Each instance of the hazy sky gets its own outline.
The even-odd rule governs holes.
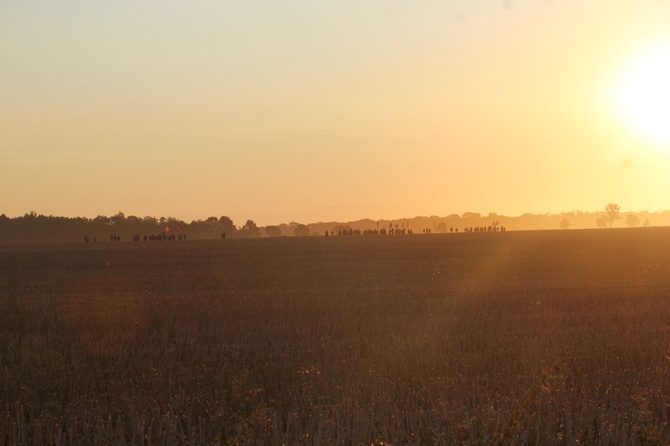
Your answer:
[[[29,212],[69,216],[128,214],[176,217],[187,221],[228,214],[238,226],[252,218],[258,225],[407,217],[472,212],[510,215],[601,209],[609,202],[619,203],[624,211],[669,209],[670,205],[670,130],[670,79],[652,75],[670,66],[670,6],[668,0],[511,0],[337,0],[59,1],[3,0],[0,7],[0,212],[12,217]],[[644,86],[649,97],[633,105],[631,97],[639,97]],[[655,131],[644,126],[657,118]]]

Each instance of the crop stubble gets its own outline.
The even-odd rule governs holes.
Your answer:
[[[658,227],[633,230],[572,231],[361,237],[323,237],[154,243],[0,246],[0,444],[553,444],[580,443],[597,444],[665,444],[669,441],[670,355],[670,231]]]

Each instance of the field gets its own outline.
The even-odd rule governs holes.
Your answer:
[[[670,230],[661,228],[363,237],[321,237],[143,243],[0,246],[0,445],[77,444],[173,444],[372,445],[391,444],[668,444],[670,434]]]

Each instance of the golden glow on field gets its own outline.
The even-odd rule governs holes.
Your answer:
[[[638,136],[656,145],[662,146],[665,150],[670,151],[670,39],[649,46],[633,58],[617,80],[613,92],[613,101],[616,112],[625,124]]]

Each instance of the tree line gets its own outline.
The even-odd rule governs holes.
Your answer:
[[[458,227],[462,232],[467,228],[489,226],[493,220],[509,230],[559,229],[577,229],[622,226],[670,226],[670,211],[623,213],[617,204],[611,203],[605,207],[605,213],[576,211],[556,214],[525,214],[515,217],[509,217],[492,213],[486,215],[470,212],[445,216],[421,216],[408,219],[391,220],[387,219],[377,220],[366,219],[350,222],[322,222],[307,224],[294,222],[278,225],[259,226],[250,219],[238,227],[227,215],[188,222],[172,217],[140,217],[119,212],[110,217],[100,215],[93,218],[81,217],[66,217],[38,214],[32,211],[22,216],[10,218],[4,214],[0,214],[0,244],[82,241],[88,235],[90,240],[109,241],[111,236],[118,236],[120,241],[130,241],[135,237],[141,240],[146,236],[162,234],[168,230],[173,234],[184,234],[189,240],[198,239],[237,238],[297,236],[323,236],[327,230],[330,234],[345,233],[360,233],[400,228],[416,234],[433,234],[448,233]]]
[[[126,216],[122,211],[110,217],[100,215],[93,218],[48,216],[31,211],[22,216],[11,218],[0,214],[0,243],[32,243],[62,241],[83,241],[85,236],[92,240],[109,240],[111,236],[118,236],[121,241],[128,241],[139,235],[140,237],[173,232],[185,234],[191,239],[206,239],[217,238],[225,233],[227,237],[237,238],[261,236],[261,230],[252,219],[238,227],[228,216],[210,217],[205,220],[194,220],[189,223],[172,217],[162,217],[158,218],[150,216],[140,217],[132,215]]]

